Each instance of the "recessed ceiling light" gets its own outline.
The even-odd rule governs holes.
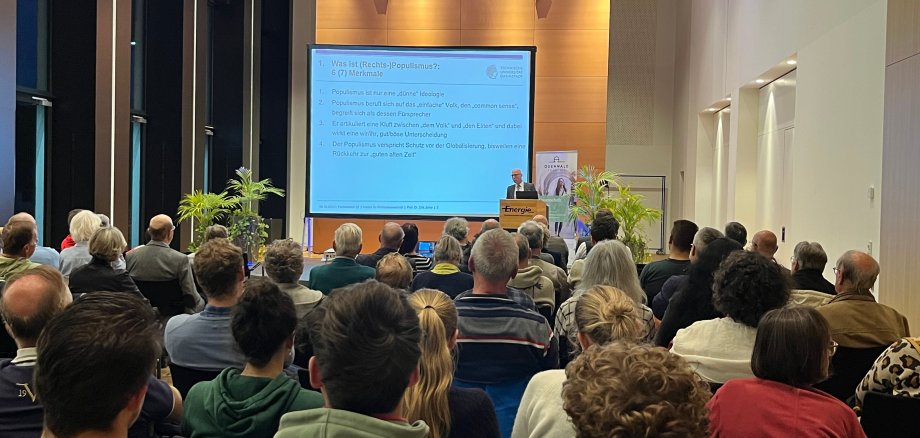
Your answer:
[[[727,101],[731,101],[733,99],[731,97],[727,97],[726,99]]]
[[[763,79],[757,79],[756,78],[755,83],[760,84],[764,83],[766,81]]]
[[[708,108],[707,111],[712,112],[714,112],[718,109],[714,108]]]
[[[792,59],[788,60],[786,62],[787,65],[796,65],[797,63],[797,61]]]

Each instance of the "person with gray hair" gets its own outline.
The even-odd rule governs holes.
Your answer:
[[[817,309],[828,321],[833,339],[840,346],[850,348],[869,348],[887,346],[904,337],[910,336],[907,319],[895,309],[877,302],[871,291],[878,277],[880,270],[879,266],[873,257],[863,252],[851,250],[844,253],[838,260],[834,269],[835,275],[835,287],[837,294],[831,301]]]
[[[468,239],[469,229],[469,224],[466,219],[459,217],[453,217],[445,221],[444,227],[442,235],[448,235],[455,238],[461,244],[462,253],[460,267],[461,271],[469,273],[468,262],[470,255],[472,244]]]
[[[335,230],[333,248],[336,252],[336,256],[330,263],[312,268],[309,274],[309,287],[327,295],[335,289],[374,278],[376,274],[375,268],[358,264],[355,259],[362,249],[363,234],[361,228],[353,223],[344,223]]]
[[[723,236],[738,242],[743,248],[747,243],[747,230],[741,223],[732,221],[725,225],[725,231],[725,236]]]
[[[529,265],[541,267],[544,275],[553,282],[557,303],[569,298],[571,288],[568,281],[568,277],[565,271],[551,262],[548,262],[540,257],[542,252],[544,241],[545,232],[543,226],[537,222],[531,220],[523,223],[518,227],[518,232],[527,239],[531,251],[531,255],[529,261]]]
[[[795,245],[791,263],[791,271],[796,290],[812,290],[832,295],[836,294],[835,286],[823,277],[823,271],[827,262],[827,256],[822,246],[817,242],[802,241]]]
[[[519,233],[513,233],[514,239],[518,246],[518,268],[517,275],[508,283],[509,287],[525,292],[533,299],[538,307],[538,311],[550,321],[552,321],[552,315],[555,309],[556,299],[555,292],[552,281],[547,277],[543,275],[543,270],[538,266],[529,264],[531,253],[527,237]]]
[[[656,320],[651,309],[645,305],[646,295],[641,287],[635,265],[632,259],[630,250],[619,240],[605,240],[594,245],[585,261],[583,277],[575,293],[560,306],[556,314],[555,325],[555,332],[560,339],[560,360],[565,363],[573,357],[568,353],[576,351],[578,344],[577,337],[577,328],[574,315],[579,297],[587,290],[594,286],[601,285],[616,287],[624,292],[634,303],[637,317],[642,323],[639,337],[649,340],[654,339],[656,328]]]
[[[727,237],[720,231],[710,227],[702,227],[695,235],[693,239],[691,252],[690,253],[690,259],[692,263],[705,248],[709,243],[717,239]]]
[[[380,248],[372,254],[364,254],[356,256],[356,263],[376,269],[377,264],[385,255],[398,252],[405,236],[405,232],[399,224],[394,222],[387,222],[384,225],[378,237],[380,244]]]
[[[88,210],[82,210],[74,216],[70,223],[70,233],[75,245],[61,251],[59,271],[67,278],[75,268],[91,263],[92,259],[88,249],[88,242],[95,232],[102,227],[102,221],[96,213]],[[125,263],[120,257],[113,266],[116,269],[125,269]]]
[[[69,280],[69,286],[73,294],[84,294],[102,291],[131,293],[143,298],[140,291],[127,271],[113,269],[111,264],[120,257],[127,244],[121,231],[115,227],[101,228],[95,232],[89,242],[89,252],[92,257],[91,262],[72,271]]]
[[[462,292],[469,290],[473,287],[473,276],[460,270],[460,260],[463,255],[461,246],[457,239],[449,235],[443,235],[435,245],[434,256],[434,265],[431,270],[419,272],[413,280],[410,288],[412,292],[422,289],[434,289],[442,291],[453,299]]]
[[[298,320],[302,318],[319,304],[324,297],[323,293],[298,284],[304,268],[303,257],[303,249],[300,244],[290,239],[283,240],[276,240],[266,248],[264,260],[264,270],[267,276],[278,285],[279,289],[293,300]]]
[[[671,276],[663,285],[659,293],[652,299],[651,306],[656,318],[662,319],[671,299],[676,292],[684,288],[688,284],[689,274]],[[721,231],[710,227],[703,227],[695,234],[689,256],[691,265],[695,263],[699,258],[699,256],[709,243],[721,238],[725,237]]]

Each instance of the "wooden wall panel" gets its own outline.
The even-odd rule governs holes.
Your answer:
[[[387,29],[387,16],[386,12],[387,0],[317,0],[316,5],[316,29]]]
[[[537,17],[535,24],[535,29],[558,29],[562,30],[571,29],[586,29],[609,30],[609,22],[610,2],[593,0],[535,0]]]
[[[387,45],[387,29],[316,29],[316,44],[366,45]]]
[[[314,224],[314,253],[320,253],[332,247],[335,229],[343,223],[348,222],[354,223],[362,229],[363,235],[363,244],[362,253],[370,253],[379,248],[379,233],[385,223],[391,221],[386,219],[315,219]],[[415,223],[419,228],[420,241],[437,241],[442,234],[444,221],[431,221],[396,219],[392,220],[400,224],[410,222]],[[481,221],[479,222],[470,222],[470,237],[481,229]]]
[[[525,29],[505,29],[483,30],[468,30],[464,29],[461,33],[461,44],[465,46],[534,46],[534,31]]]
[[[887,27],[886,66],[914,55],[920,53],[920,1],[914,0],[888,0]]]
[[[605,165],[605,154],[606,146],[604,141],[606,137],[606,123],[552,123],[543,122],[534,124],[534,151],[556,151],[579,150],[579,165],[586,164],[601,168]]]
[[[458,46],[461,42],[461,30],[436,30],[414,29],[404,29],[394,30],[392,29],[388,31],[387,44],[391,46]]]
[[[534,6],[534,0],[462,0],[461,11],[461,21],[462,29],[469,30],[491,29],[496,30],[534,30],[536,14]]]
[[[606,123],[607,83],[607,77],[536,77],[534,122],[593,122]]]
[[[387,28],[391,30],[396,29],[432,29],[436,30],[451,29],[460,29],[460,8],[461,4],[460,0],[439,0],[435,1],[425,0],[389,0],[387,15]]]
[[[537,58],[536,71],[536,76],[574,77],[589,76],[606,77],[608,70],[608,49],[609,32],[605,30],[577,30],[535,30],[534,39],[539,50]]]

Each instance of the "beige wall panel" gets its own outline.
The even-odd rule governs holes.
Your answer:
[[[466,29],[510,29],[521,30],[534,29],[536,14],[533,0],[461,0],[461,28]]]
[[[316,0],[316,29],[385,29],[387,25],[387,0]]]
[[[388,29],[428,29],[432,30],[459,29],[461,20],[460,10],[461,0],[388,0],[387,25]]]
[[[535,123],[534,130],[534,151],[555,151],[578,150],[579,154],[578,160],[579,166],[583,164],[589,164],[599,167],[605,166],[605,143],[606,123],[547,123]]]
[[[586,29],[609,30],[609,22],[610,0],[535,0],[537,16],[535,29]]]
[[[392,29],[388,31],[388,45],[393,46],[455,46],[460,45],[461,39],[461,30],[394,30]]]
[[[920,1],[914,0],[888,0],[886,63],[888,65],[920,53]]]
[[[606,77],[608,72],[608,31],[604,30],[535,30],[534,35],[534,40],[538,49],[536,69],[536,76],[587,76]]]
[[[476,30],[467,30],[465,29],[461,31],[461,44],[467,46],[530,46],[534,45],[534,30],[516,29]]]
[[[387,33],[386,29],[316,29],[316,44],[323,44],[382,45],[387,45]]]
[[[920,124],[915,123],[920,116],[920,57],[911,57],[886,68],[883,173],[881,196],[881,252],[879,261],[881,268],[879,301],[893,307],[908,317],[915,336],[920,332],[920,296],[915,291],[920,281],[920,272],[916,268],[916,249],[920,243],[920,201],[915,192],[920,185],[920,173],[916,172],[916,166],[920,159],[920,145],[917,141],[920,136]]]
[[[537,77],[535,88],[535,122],[593,122],[602,123],[606,122],[607,77]]]

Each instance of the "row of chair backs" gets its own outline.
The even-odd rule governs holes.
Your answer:
[[[179,314],[184,313],[185,309],[194,307],[194,303],[188,303],[186,297],[183,293],[180,283],[177,279],[162,281],[147,281],[134,279],[135,284],[144,296],[150,303],[152,307],[156,308],[164,320]]]
[[[832,395],[845,403],[854,396],[856,388],[879,356],[888,346],[865,348],[858,348],[838,347],[831,363],[831,375],[829,379],[814,386]]]
[[[920,417],[920,399],[906,396],[898,396],[876,392],[868,392],[865,396],[861,413],[861,425],[868,438],[882,438],[897,437],[901,438],[920,437],[920,429],[913,420]]]

